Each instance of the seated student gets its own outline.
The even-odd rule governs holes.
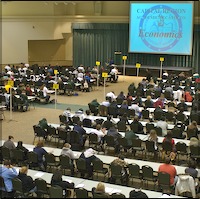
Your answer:
[[[48,103],[50,99],[50,95],[48,95],[49,90],[48,89],[45,84],[43,84],[40,89],[43,93],[43,97],[45,98],[47,103]]]
[[[25,106],[25,110],[23,106],[21,106],[20,110],[24,112],[28,110],[29,104],[28,98],[25,91],[24,89],[20,95],[20,98],[22,102]]]
[[[126,169],[128,165],[128,163],[124,160],[124,156],[123,155],[119,155],[118,158],[115,159],[110,163],[113,164],[122,166],[122,172],[121,170],[122,179],[125,183],[127,186],[128,180],[128,174]],[[111,180],[112,183],[114,181],[115,183],[116,178],[115,180],[112,176],[110,180]]]
[[[134,190],[132,190],[129,194],[129,198],[148,198],[147,194],[140,190],[136,189]]]
[[[51,180],[51,186],[55,186],[56,185],[60,186],[63,190],[64,192],[65,198],[68,198],[69,196],[69,191],[68,193],[67,189],[74,189],[74,184],[73,182],[71,183],[67,181],[62,180],[62,171],[58,169],[57,169],[55,170],[54,170]]]
[[[113,118],[112,120],[111,116],[108,115],[107,117],[107,121],[106,119],[102,124],[102,127],[107,129],[106,130],[110,129],[114,124],[115,124]]]
[[[101,125],[99,124],[97,124],[96,127],[96,129],[92,129],[91,132],[93,134],[97,134],[98,138],[98,142],[101,143],[102,143],[103,139],[103,138],[105,135],[105,131],[102,131]]]
[[[96,187],[93,187],[92,190],[92,194],[95,199],[95,195],[98,194],[100,197],[101,195],[107,197],[105,196],[109,197],[109,194],[105,192],[105,187],[104,183],[100,182],[99,182]]]
[[[93,168],[92,164],[93,160],[97,158],[95,155],[96,153],[96,151],[91,148],[90,148],[88,149],[87,149],[83,152],[81,154],[79,158],[82,158],[86,160],[87,176],[87,178],[91,178],[93,174]],[[81,176],[83,177],[84,175],[82,172]]]
[[[134,116],[133,122],[130,124],[130,127],[133,132],[139,134],[144,134],[144,129],[142,124],[139,120],[139,117],[138,116]]]
[[[198,177],[198,170],[196,168],[196,161],[192,159],[189,159],[188,163],[188,167],[185,169],[185,173],[186,173],[192,176],[194,179]]]
[[[12,183],[12,179],[16,177],[17,177],[18,174],[16,169],[11,165],[11,161],[9,160],[4,160],[3,164],[4,165],[0,167],[0,176],[2,176],[4,180],[4,185],[5,183],[6,190],[2,188],[0,188],[1,190],[6,191],[7,191],[8,194],[10,198],[13,198],[14,196],[14,192]]]
[[[36,191],[36,187],[34,181],[31,176],[29,176],[27,175],[28,171],[28,167],[26,166],[22,166],[20,170],[19,171],[18,177],[22,182],[23,192],[28,192],[32,193]]]
[[[23,146],[23,142],[22,141],[18,141],[17,146],[16,148],[22,150],[24,153],[24,160],[27,159],[27,154],[29,150]]]

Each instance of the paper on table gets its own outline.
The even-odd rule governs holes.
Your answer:
[[[77,188],[81,188],[84,187],[84,184],[79,184],[75,187]]]
[[[113,188],[105,187],[105,192],[107,193],[111,193],[113,190]]]
[[[72,183],[72,180],[67,179],[63,179],[66,181],[70,183]]]
[[[41,172],[37,172],[34,176],[36,177],[40,177],[44,175],[45,174]]]
[[[122,190],[117,189],[113,189],[111,193],[121,193]]]

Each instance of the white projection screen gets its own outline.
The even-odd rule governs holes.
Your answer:
[[[161,2],[151,1],[135,1],[137,2],[130,1],[130,10],[129,33],[129,53],[144,53],[163,54],[192,55],[193,29],[193,1],[181,1],[177,2],[165,1]]]

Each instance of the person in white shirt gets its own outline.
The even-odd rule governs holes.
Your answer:
[[[10,64],[9,64],[5,66],[5,69],[8,71],[12,70],[11,69]]]
[[[117,96],[115,95],[114,91],[110,91],[112,92],[108,92],[106,95],[106,97],[110,97],[111,98],[111,102],[112,101],[116,100]]]
[[[43,97],[46,98],[46,102],[49,102],[50,96],[49,94],[48,96],[48,89],[44,83],[41,88],[41,89],[43,93]]]
[[[66,116],[66,119],[68,123],[70,121],[72,116],[71,115],[71,108],[68,107],[65,111],[64,109],[63,115]]]
[[[84,113],[82,108],[81,108],[77,111],[76,111],[74,116],[77,117],[79,117],[81,122],[82,122],[85,117]]]
[[[96,129],[92,129],[91,132],[91,133],[96,134],[97,134],[98,138],[98,142],[101,142],[103,137],[105,136],[105,133],[101,130],[101,126],[102,125],[98,124],[96,125]]]
[[[111,81],[116,82],[118,79],[118,70],[115,66],[113,69],[111,69],[110,73],[111,77],[113,80]]]
[[[161,127],[162,131],[162,136],[165,137],[163,136],[167,135],[168,124],[165,120],[165,116],[162,116],[158,122],[157,123],[157,127]]]
[[[135,115],[139,117],[141,116],[141,112],[139,107],[139,103],[135,103],[133,104],[128,108],[130,109],[134,109],[135,111]]]

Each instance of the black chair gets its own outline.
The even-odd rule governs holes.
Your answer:
[[[93,173],[95,174],[96,172],[97,176],[98,179],[99,174],[102,174],[104,178],[104,182],[107,174],[108,176],[108,168],[104,168],[104,164],[103,161],[99,160],[101,159],[95,158],[97,159],[94,159],[92,163],[93,165]]]
[[[137,152],[141,152],[142,154],[142,158],[143,160],[144,151],[144,147],[142,145],[142,140],[138,138],[134,138],[136,139],[132,139],[132,147],[131,147],[133,151],[134,154],[132,155],[136,156]]]
[[[4,179],[1,175],[0,177],[0,194],[2,195],[0,195],[2,198],[6,198],[7,196],[7,192],[6,187],[4,181]]]
[[[72,120],[73,125],[75,125],[80,121],[80,117],[76,116],[74,116],[73,115]]]
[[[155,132],[156,130],[157,136],[162,136],[162,128],[160,127],[155,126],[154,128]]]
[[[64,115],[59,115],[60,125],[65,125],[67,122],[67,117]]]
[[[38,161],[38,157],[37,153],[33,152],[34,151],[29,151],[27,154],[27,163],[29,164],[29,168],[34,169],[39,169]]]
[[[122,175],[122,171],[123,167],[120,165],[113,163],[111,163],[110,168],[111,177],[110,178],[110,183],[116,182],[114,183],[122,185],[124,184],[127,184],[126,180]],[[118,183],[119,182],[121,183]]]
[[[197,137],[197,134],[196,129],[187,129],[186,132],[187,136],[187,140],[189,140],[193,137]]]
[[[190,158],[192,158],[196,160],[198,159],[199,161],[200,157],[200,146],[196,146],[192,145],[189,147],[190,151]],[[199,162],[198,160],[197,163]]]
[[[60,155],[59,158],[59,163],[60,167],[62,170],[64,174],[65,175],[66,175],[66,171],[69,171],[70,173],[70,175],[74,175],[74,167],[73,162],[68,156]]]
[[[182,139],[183,137],[181,129],[177,127],[175,127],[170,131],[172,132],[172,136],[173,138]]]
[[[71,145],[71,149],[74,150],[79,151],[81,149],[80,138],[80,134],[76,131],[72,130],[74,131],[69,131],[69,142]]]
[[[94,133],[91,132],[88,136],[89,142],[89,147],[93,148],[97,150],[101,145],[99,141],[98,140],[98,135]]]
[[[160,120],[161,117],[166,115],[165,114],[165,113],[158,111],[154,111],[154,120]]]
[[[150,114],[149,110],[145,109],[143,109],[142,112],[142,118],[145,119],[149,119],[149,114]]]
[[[115,193],[111,194],[111,197],[114,198],[126,198],[126,196],[124,194],[120,193]]]
[[[89,118],[84,118],[82,122],[83,126],[83,127],[92,128],[92,120],[88,119]]]
[[[75,188],[74,190],[75,192],[76,198],[89,198],[89,194],[87,190],[83,188]]]
[[[173,112],[169,112],[169,111],[165,113],[166,119],[167,122],[171,122],[175,123],[175,118],[176,120],[175,114]]]
[[[13,178],[12,181],[13,189],[15,193],[14,194],[15,197],[24,197],[24,198],[28,197],[29,193],[30,192],[24,192],[23,189],[22,181],[18,178]]]
[[[86,160],[82,158],[80,158],[75,160],[76,162],[76,164],[77,172],[81,174],[81,178],[82,176],[84,179],[86,173],[87,174],[88,173],[86,164]]]
[[[142,168],[142,176],[143,176],[142,178],[144,183],[146,183],[148,189],[148,181],[150,181],[154,183],[154,190],[155,188],[155,184],[157,179],[155,174],[154,176],[154,173],[153,168],[147,165],[143,165]]]
[[[45,138],[47,135],[46,131],[39,126],[38,125],[34,125],[33,128],[34,132],[34,136],[33,145],[35,143],[35,139],[38,138],[39,140],[42,139],[42,140],[45,139]]]
[[[180,141],[181,142],[177,142],[175,146],[177,155],[178,162],[179,164],[180,156],[180,155],[185,156],[186,156],[186,159],[188,159],[188,155],[189,155],[187,151],[187,146],[184,142]]]
[[[133,109],[128,109],[127,114],[128,118],[134,118],[135,114],[135,110]]]
[[[49,138],[50,136],[49,140],[51,143],[52,139],[54,139],[54,143],[57,143],[58,145],[58,137],[59,139],[58,133],[56,128],[52,126],[48,126],[47,129],[47,134]]]
[[[123,153],[125,154],[129,151],[127,150],[131,148],[128,144],[128,140],[124,137],[120,138],[117,139],[120,147],[120,153]]]
[[[61,145],[60,144],[61,141],[63,144],[69,141],[68,139],[69,137],[69,131],[68,131],[63,128],[59,127],[60,128],[57,128],[58,135],[58,139],[57,146]]]
[[[46,196],[44,195],[49,196],[49,192],[48,188],[47,183],[44,179],[40,178],[36,178],[35,181],[36,189],[36,193],[39,198]]]
[[[100,105],[99,108],[99,115],[105,117],[103,116],[107,116],[108,112],[108,107],[104,106],[105,105]]]
[[[162,172],[158,172],[158,190],[162,190],[161,191],[165,190],[169,190],[171,194],[170,176],[168,173]]]
[[[146,140],[145,143],[145,149],[146,147],[145,154],[145,159],[147,159],[153,155],[153,160],[156,160],[160,157],[158,157],[159,153],[158,152],[155,148],[155,144],[154,141],[152,141]]]
[[[129,178],[129,180],[132,179],[132,185],[133,183],[133,179],[137,179],[140,180],[140,185],[139,183],[138,187],[141,187],[142,180],[142,176],[140,170],[140,166],[136,164],[132,163],[133,164],[128,164]]]
[[[10,160],[11,158],[11,152],[9,148],[3,146],[1,147],[2,159],[5,160]]]
[[[115,118],[117,118],[118,114],[118,109],[117,108],[113,106],[109,106],[108,109],[108,115],[110,115],[114,117]]]
[[[125,99],[120,98],[116,98],[117,105],[121,105],[124,100]]]
[[[54,154],[50,153],[46,153],[48,154],[45,154],[45,159],[47,166],[47,171],[49,166],[49,168],[52,173],[53,170],[51,169],[56,168],[57,168],[59,164],[58,163],[57,161],[56,163],[56,156],[55,158]]]
[[[13,158],[15,162],[18,166],[22,166],[24,164],[25,158],[25,152],[19,149],[15,148],[16,149],[12,149]]]
[[[178,121],[182,121],[180,122],[185,123],[185,118],[187,117],[183,114],[185,113],[179,112],[176,114],[176,120]]]
[[[49,187],[49,194],[50,198],[63,198],[63,191],[62,187],[56,185],[54,186]]]
[[[68,96],[75,94],[74,93],[74,89],[73,85],[69,84],[65,84],[65,89]]]
[[[117,123],[117,127],[118,131],[125,132],[126,132],[127,128],[126,123],[126,121],[120,121]]]
[[[146,131],[147,135],[150,131],[150,130],[154,129],[154,124],[152,123],[146,123]]]
[[[109,149],[115,149],[116,145],[115,140],[113,136],[105,135],[104,137],[105,149],[105,153],[108,152]]]
[[[121,106],[118,110],[118,115],[121,116],[122,116],[126,113],[127,115],[128,109],[126,108],[121,108]]]

